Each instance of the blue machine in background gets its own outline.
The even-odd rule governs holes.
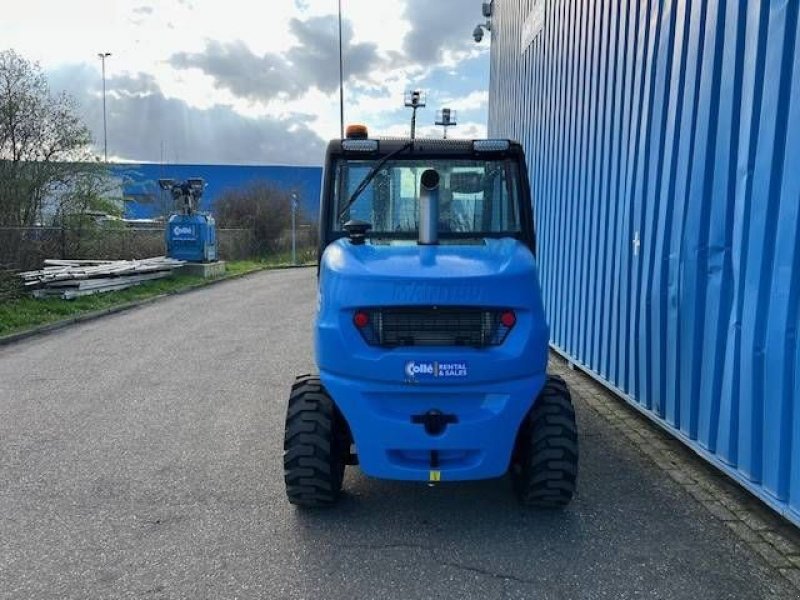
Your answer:
[[[169,219],[165,231],[166,253],[168,257],[191,262],[213,262],[217,260],[216,226],[214,218],[209,214],[195,211],[205,188],[205,181],[201,178],[192,178],[178,184],[173,179],[160,179],[159,184],[162,189],[170,191],[181,212],[172,215]]]

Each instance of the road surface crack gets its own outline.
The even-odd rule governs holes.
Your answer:
[[[437,562],[443,566],[446,566],[478,574],[483,576],[506,581],[511,581],[527,585],[536,584],[535,580],[525,578],[510,574],[497,572],[487,569],[444,560],[438,560]]]
[[[356,549],[382,550],[399,549],[412,549],[423,550],[433,552],[435,549],[429,546],[414,543],[400,542],[394,543],[355,543],[333,544],[328,544],[337,548]]]

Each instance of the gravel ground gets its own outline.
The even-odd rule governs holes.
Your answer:
[[[288,389],[295,374],[312,371],[311,318],[316,299],[314,269],[258,274],[0,348],[0,598],[795,598],[796,590],[660,468],[644,457],[578,397],[577,401],[582,457],[579,492],[570,508],[560,513],[526,511],[514,501],[508,479],[434,487],[371,480],[349,468],[343,502],[333,510],[309,513],[296,510],[285,502],[281,466],[283,418]]]

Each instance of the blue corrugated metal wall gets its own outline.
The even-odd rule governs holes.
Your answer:
[[[161,190],[158,185],[158,178],[169,178],[183,180],[192,177],[203,177],[208,185],[201,200],[201,210],[213,211],[215,201],[227,191],[242,188],[254,183],[266,183],[279,189],[297,192],[302,212],[309,218],[315,219],[319,211],[322,173],[322,167],[267,165],[260,166],[248,165],[216,165],[115,163],[111,166],[112,172],[122,180],[122,194],[125,199],[125,218],[153,218],[161,216],[164,209]],[[170,200],[168,213],[173,209]]]
[[[527,150],[539,239],[541,271],[554,347],[591,371],[794,522],[800,524],[800,353],[797,342],[800,301],[800,58],[798,0],[494,0],[489,135],[521,139]]]

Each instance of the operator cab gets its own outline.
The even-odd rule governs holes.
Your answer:
[[[330,141],[327,149],[320,214],[320,257],[328,245],[342,237],[349,237],[355,244],[404,245],[417,243],[422,216],[420,211],[421,183],[423,172],[433,170],[438,176],[438,244],[478,245],[490,238],[516,238],[535,253],[535,244],[529,188],[523,150],[519,144],[508,140],[466,140],[370,138],[365,126],[349,126],[346,139]]]

